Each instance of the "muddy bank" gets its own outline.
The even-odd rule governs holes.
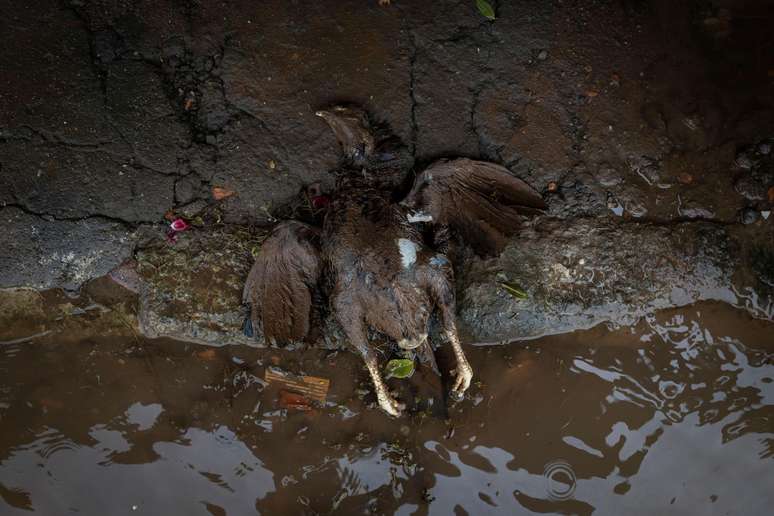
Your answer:
[[[482,262],[476,261],[465,271],[460,292],[460,315],[475,340],[495,343],[567,332],[608,322],[618,325],[629,325],[653,310],[689,305],[698,301],[715,300],[746,308],[756,317],[770,320],[774,318],[773,290],[763,272],[751,270],[752,254],[759,248],[745,249],[743,242],[751,237],[731,226],[703,222],[664,224],[579,219],[572,222],[547,219],[538,221],[524,232],[498,259]],[[526,294],[525,299],[509,294],[504,285],[516,286]]]
[[[605,323],[628,326],[656,310],[710,300],[722,301],[746,310],[755,318],[774,320],[771,279],[773,256],[755,237],[758,229],[704,222],[661,224],[603,219],[581,219],[570,221],[544,217],[536,219],[499,258],[484,260],[471,256],[457,273],[458,320],[469,340],[480,343],[497,343],[569,332]],[[174,244],[165,241],[163,232],[135,254],[135,258],[87,287],[77,296],[56,290],[6,289],[0,291],[0,325],[16,338],[48,331],[60,333],[77,326],[94,335],[92,318],[70,317],[71,307],[99,307],[101,329],[113,323],[112,332],[129,336],[168,337],[217,346],[233,344],[265,345],[260,335],[251,340],[242,333],[246,313],[241,303],[242,285],[266,231],[256,227],[225,225],[215,228],[194,228],[177,235]],[[328,319],[313,339],[318,346],[334,348],[342,345],[340,329]],[[523,291],[524,296],[514,296],[507,286]],[[75,325],[62,327],[63,318]]]
[[[150,286],[139,294],[138,319],[147,335],[168,335],[205,342],[239,342],[237,288],[252,257],[229,236],[270,224],[301,187],[317,180],[329,186],[339,153],[331,133],[312,114],[317,107],[339,101],[360,103],[408,144],[419,169],[440,156],[467,156],[499,162],[548,196],[550,212],[495,262],[470,262],[460,274],[461,315],[475,339],[485,340],[524,337],[575,329],[606,320],[623,321],[654,308],[713,298],[753,306],[731,291],[755,298],[756,314],[770,316],[774,263],[774,154],[774,100],[770,59],[772,14],[764,2],[698,2],[677,6],[669,2],[496,3],[496,21],[486,21],[471,2],[425,4],[395,1],[389,7],[357,0],[291,6],[283,2],[239,1],[215,7],[207,3],[141,2],[136,4],[51,0],[28,5],[0,5],[7,26],[0,36],[0,67],[5,71],[0,93],[0,287],[75,290],[131,258],[141,264]],[[165,216],[205,222],[175,244],[166,244]],[[498,286],[498,272],[528,289],[527,301],[512,300]]]

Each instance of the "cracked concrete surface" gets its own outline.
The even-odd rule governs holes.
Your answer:
[[[165,213],[201,220],[195,239],[214,238],[225,228],[268,224],[303,186],[317,180],[329,187],[339,151],[331,133],[312,115],[317,107],[341,101],[360,103],[408,143],[419,168],[442,156],[467,156],[502,163],[547,196],[550,212],[495,262],[470,261],[461,272],[461,314],[474,336],[483,340],[522,337],[571,329],[614,318],[611,312],[636,315],[658,306],[708,297],[690,286],[705,281],[728,291],[750,288],[764,307],[774,276],[774,217],[764,218],[774,202],[774,163],[770,150],[774,129],[769,26],[772,20],[764,2],[699,1],[677,5],[669,2],[494,2],[497,21],[482,19],[473,1],[431,2],[394,1],[387,7],[361,0],[305,3],[236,1],[225,3],[174,1],[45,0],[29,4],[0,2],[0,70],[0,218],[6,226],[0,236],[0,287],[77,288],[123,262],[164,244]],[[571,300],[551,290],[550,272],[583,254],[624,279],[611,291],[573,285]],[[708,227],[721,234],[724,252],[717,258],[722,274],[713,275],[686,246]],[[522,282],[535,294],[529,305],[502,296],[497,273]],[[686,270],[662,264],[660,256],[682,256],[696,266]],[[239,329],[226,325],[208,339],[214,342],[237,334]],[[648,287],[626,272],[632,268],[650,271]],[[235,193],[219,201],[212,196],[215,186]],[[667,289],[675,284],[690,294],[673,299]],[[584,314],[568,315],[562,304],[575,303]],[[235,258],[241,268],[252,259],[248,252]],[[621,246],[632,254],[621,260]],[[629,288],[638,295],[618,296]]]

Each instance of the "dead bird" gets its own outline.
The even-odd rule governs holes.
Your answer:
[[[455,321],[455,295],[449,245],[455,237],[463,240],[480,254],[497,254],[526,217],[540,213],[546,207],[541,195],[500,165],[467,159],[438,160],[416,176],[410,188],[402,188],[414,163],[405,146],[385,129],[372,124],[364,110],[356,107],[340,106],[315,113],[326,121],[340,142],[344,157],[336,173],[336,189],[319,204],[325,207],[322,228],[291,220],[279,223],[264,242],[244,286],[243,299],[250,309],[252,327],[261,331],[268,342],[301,341],[308,335],[315,298],[327,300],[328,312],[341,327],[351,347],[361,355],[372,379],[380,408],[396,417],[406,408],[388,390],[382,378],[376,352],[368,339],[369,331],[379,332],[403,349],[433,354],[428,335],[430,317],[436,315],[442,335],[450,342],[457,363],[451,396],[460,399],[474,376],[460,342]]]

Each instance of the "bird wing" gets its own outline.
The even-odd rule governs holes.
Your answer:
[[[451,160],[438,160],[417,176],[413,187],[402,203],[412,211],[408,220],[427,221],[437,225],[447,225],[457,232],[481,254],[497,254],[502,250],[510,236],[517,230],[526,216],[539,214],[547,207],[539,193],[523,181],[515,177],[504,167],[491,163],[462,158]]]
[[[312,307],[312,293],[320,277],[321,265],[319,242],[319,230],[297,221],[285,221],[276,226],[264,242],[253,266],[248,275],[243,291],[243,303],[251,305],[251,321],[254,328],[262,328],[267,342],[281,342],[300,341],[308,334]]]

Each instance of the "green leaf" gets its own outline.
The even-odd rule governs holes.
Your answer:
[[[407,378],[411,376],[415,369],[414,361],[410,359],[392,359],[387,364],[385,369],[388,378],[392,377],[399,378]]]
[[[490,4],[485,0],[477,0],[477,6],[479,11],[482,15],[490,20],[495,20],[496,16],[494,10]]]
[[[508,293],[512,296],[518,299],[527,299],[528,297],[527,293],[521,289],[517,286],[511,283],[507,283],[503,282],[504,283],[500,283],[501,287]]]

